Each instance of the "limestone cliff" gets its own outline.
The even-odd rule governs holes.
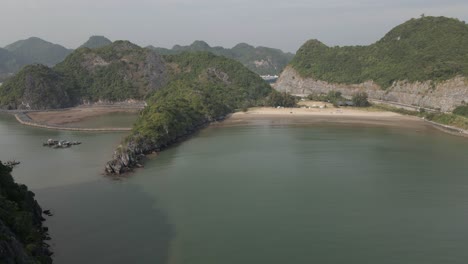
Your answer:
[[[457,77],[444,81],[436,83],[431,81],[419,82],[400,81],[393,83],[393,85],[386,89],[382,89],[379,85],[371,81],[358,84],[343,84],[331,83],[311,78],[304,78],[294,69],[289,65],[282,73],[275,85],[276,90],[299,95],[306,95],[314,93],[327,93],[332,90],[339,91],[345,96],[349,96],[358,91],[364,91],[368,94],[370,99],[382,100],[392,102],[420,107],[430,108],[445,111],[452,111],[456,106],[460,105],[464,102],[468,102],[468,79],[464,77]]]

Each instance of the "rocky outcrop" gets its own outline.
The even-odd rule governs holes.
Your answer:
[[[384,90],[374,82],[370,81],[359,84],[341,84],[331,83],[311,78],[304,78],[292,67],[288,66],[282,73],[274,86],[276,90],[298,95],[305,95],[321,93],[327,93],[332,90],[339,91],[345,96],[350,96],[356,92],[363,91],[367,93],[370,99],[380,100],[419,107],[429,108],[439,110],[444,112],[451,111],[456,107],[468,101],[468,79],[464,77],[457,77],[449,80],[436,83],[429,81],[412,83],[405,81],[400,81],[394,82],[392,86]]]
[[[105,170],[105,174],[116,175],[120,175],[132,171],[133,168],[139,168],[144,166],[142,164],[147,154],[157,153],[193,134],[194,132],[207,125],[211,121],[220,121],[226,117],[222,116],[215,120],[207,120],[188,128],[184,134],[172,140],[164,142],[158,142],[145,138],[140,138],[138,134],[130,136],[127,143],[121,145],[114,151],[112,159],[106,163]]]

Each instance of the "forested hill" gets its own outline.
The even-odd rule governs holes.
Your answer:
[[[237,45],[230,49],[221,47],[212,47],[203,41],[196,41],[188,46],[175,45],[172,49],[158,48],[152,46],[146,47],[153,50],[162,55],[175,54],[188,51],[190,52],[199,51],[204,51],[213,53],[213,54],[237,60],[252,71],[260,75],[272,75],[279,74],[294,56],[292,53],[286,53],[280,50],[266,47],[256,47],[243,43]]]
[[[303,77],[308,77],[334,83],[357,84],[372,80],[384,88],[391,86],[394,81],[407,80],[411,82],[432,80],[437,81],[450,79],[458,75],[468,76],[468,25],[464,22],[455,19],[443,17],[422,17],[418,19],[412,19],[394,28],[380,40],[373,44],[368,46],[329,47],[317,40],[311,40],[307,42],[298,50],[290,65]]]
[[[15,56],[20,65],[21,66],[36,63],[40,63],[48,66],[52,66],[62,61],[68,55],[73,51],[60,45],[51,43],[36,37],[32,37],[25,40],[18,41],[6,46],[5,49]]]
[[[165,84],[165,65],[161,57],[153,52],[142,48],[127,41],[117,41],[112,44],[97,49],[81,48],[73,52],[62,62],[52,68],[41,65],[30,65],[24,68],[0,87],[0,107],[6,109],[47,109],[69,107],[80,103],[89,101],[93,102],[101,100],[108,101],[123,101],[129,99],[144,99],[146,95]]]
[[[256,74],[250,71],[240,63],[233,60],[207,52],[187,53],[165,56],[169,79],[168,83],[147,100],[148,105],[141,114],[134,127],[132,132],[116,151],[112,160],[106,165],[106,172],[119,174],[137,165],[140,155],[162,150],[198,129],[209,122],[217,120],[238,109],[264,104],[267,98],[273,91],[270,86]]]
[[[32,37],[24,40],[20,40],[8,45],[4,48],[0,48],[0,82],[18,71],[24,66],[34,64],[42,64],[51,67],[63,61],[67,56],[73,52],[73,49],[68,49],[60,45],[49,42],[36,37]],[[113,43],[108,39],[102,36],[93,36],[80,47],[95,48],[99,48]]]
[[[97,49],[81,48],[73,52],[61,63],[52,68],[41,65],[31,65],[24,68],[0,87],[0,107],[6,109],[45,109],[69,107],[85,102],[108,101],[123,101],[131,99],[141,100],[146,99],[161,88],[174,85],[176,78],[179,85],[186,86],[192,86],[204,80],[209,81],[220,79],[224,82],[212,82],[218,88],[214,88],[205,96],[213,98],[221,96],[223,106],[232,109],[242,106],[240,102],[252,105],[244,100],[239,99],[239,92],[246,100],[265,96],[264,91],[270,91],[269,87],[260,77],[249,70],[236,61],[204,52],[185,53],[161,56],[151,50],[142,48],[127,41],[116,41],[109,45]],[[264,92],[259,93],[258,86]],[[223,96],[230,95],[229,99]]]
[[[70,54],[73,51],[60,45],[54,44],[36,37],[32,37],[27,39],[18,41],[6,46],[5,48],[0,48],[0,82],[2,82],[26,65],[38,63],[43,64],[48,66],[52,66],[64,60],[66,56]]]

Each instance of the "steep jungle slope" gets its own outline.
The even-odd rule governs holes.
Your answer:
[[[34,193],[28,190],[25,185],[20,185],[15,183],[11,175],[11,169],[0,162],[0,263],[6,263],[29,264],[35,263],[40,264],[47,264],[52,263],[51,254],[47,246],[44,242],[47,237],[46,229],[42,225],[42,210],[34,198]]]

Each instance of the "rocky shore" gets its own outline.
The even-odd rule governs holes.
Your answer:
[[[134,134],[129,136],[124,144],[121,145],[114,151],[112,159],[106,163],[105,169],[105,173],[109,175],[121,175],[130,172],[135,168],[139,168],[143,167],[143,163],[146,155],[157,153],[173,145],[186,139],[198,131],[212,122],[221,121],[225,119],[225,115],[215,120],[211,121],[207,120],[201,123],[195,125],[186,130],[186,133],[172,140],[165,142],[156,142],[152,140],[143,138],[139,138],[138,134]]]

